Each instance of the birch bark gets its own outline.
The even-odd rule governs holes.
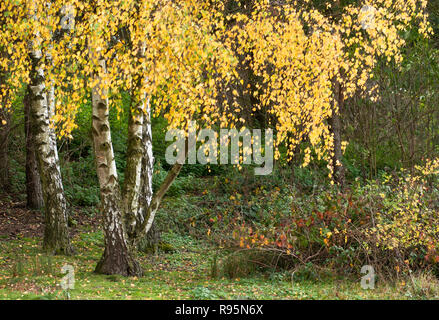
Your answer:
[[[39,209],[44,207],[44,201],[40,175],[38,169],[37,158],[35,144],[35,121],[32,115],[30,105],[30,94],[28,88],[28,93],[24,99],[25,134],[26,146],[26,183],[27,203],[27,207],[31,209]]]
[[[43,246],[45,250],[57,254],[64,254],[68,255],[73,253],[69,238],[67,220],[68,222],[67,203],[64,194],[54,130],[50,123],[50,115],[48,99],[45,86],[45,79],[44,72],[40,65],[42,61],[42,54],[40,50],[35,49],[31,49],[30,56],[32,64],[30,91],[30,106],[33,118],[35,121],[35,145],[37,154],[38,166],[41,179],[45,208],[45,228]]]
[[[103,217],[103,224],[105,248],[103,255],[96,267],[95,272],[105,274],[118,274],[128,276],[138,276],[142,274],[142,270],[139,263],[135,259],[134,250],[132,250],[127,241],[128,237],[125,229],[122,200],[114,156],[110,129],[108,100],[106,91],[102,85],[102,81],[97,74],[94,82],[98,84],[92,89],[92,108],[93,112],[92,121],[92,128],[93,144],[98,178],[100,186],[101,210]],[[101,69],[105,72],[106,68],[104,59],[100,59],[99,62]]]

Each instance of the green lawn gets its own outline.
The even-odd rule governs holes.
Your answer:
[[[73,243],[77,251],[76,255],[72,257],[57,256],[48,258],[41,251],[40,239],[30,238],[22,238],[18,240],[0,240],[0,299],[85,299],[395,299],[420,298],[412,293],[412,287],[402,281],[392,285],[377,283],[375,290],[363,290],[359,282],[335,277],[319,281],[302,280],[296,279],[293,284],[288,273],[260,274],[248,278],[234,279],[223,278],[212,279],[210,275],[212,257],[215,250],[206,243],[199,242],[189,237],[184,237],[173,234],[165,234],[163,238],[174,247],[173,253],[161,253],[156,256],[141,255],[141,260],[145,270],[145,276],[138,278],[127,278],[116,276],[95,275],[93,270],[102,251],[102,235],[100,231],[85,230],[74,237]],[[68,293],[61,288],[60,283],[64,275],[60,270],[64,264],[73,265],[75,272],[75,288]]]

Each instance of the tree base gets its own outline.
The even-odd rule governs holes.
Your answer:
[[[71,244],[68,229],[64,225],[53,228],[48,227],[49,224],[46,221],[43,243],[43,250],[52,255],[61,255],[70,256],[75,254],[75,250]]]
[[[75,250],[70,244],[66,246],[53,245],[49,245],[45,243],[43,246],[43,250],[49,254],[54,255],[59,255],[70,256],[75,255],[76,251]]]
[[[98,274],[113,275],[131,276],[135,276],[139,277],[143,275],[143,270],[139,262],[130,254],[109,255],[105,252],[97,265],[94,272]]]

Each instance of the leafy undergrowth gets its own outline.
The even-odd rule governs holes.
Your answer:
[[[145,276],[138,278],[128,278],[93,274],[93,269],[101,254],[103,241],[101,231],[83,225],[81,232],[74,236],[73,243],[77,251],[74,257],[48,256],[43,255],[39,238],[22,238],[0,241],[0,299],[173,299],[396,299],[419,298],[419,293],[412,290],[410,286],[402,281],[394,285],[377,283],[375,290],[363,290],[360,285],[360,280],[356,281],[338,278],[330,278],[320,281],[292,280],[290,276],[284,273],[257,275],[243,279],[214,278],[210,276],[212,259],[216,251],[209,243],[171,233],[164,234],[163,239],[173,247],[173,251],[156,255],[141,255],[140,259],[145,271]],[[73,265],[75,272],[75,288],[66,293],[59,284],[65,275],[60,270],[65,264]]]

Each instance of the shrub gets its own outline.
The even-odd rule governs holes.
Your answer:
[[[282,252],[283,267],[289,268],[311,263],[317,265],[330,267],[343,274],[357,275],[363,265],[372,265],[381,276],[392,277],[430,266],[436,272],[439,259],[439,246],[435,240],[439,235],[438,197],[439,193],[437,186],[439,171],[439,161],[428,161],[424,167],[417,167],[413,175],[403,171],[385,174],[379,179],[362,184],[358,179],[347,189],[342,192],[338,187],[330,186],[322,187],[310,194],[300,193],[295,189],[286,185],[282,188],[276,187],[268,191],[262,186],[246,185],[248,193],[230,195],[221,211],[207,211],[209,218],[197,222],[206,224],[210,239],[225,247],[232,248],[262,250],[273,253]],[[241,254],[228,259],[224,266],[229,274],[250,272],[245,259]]]

